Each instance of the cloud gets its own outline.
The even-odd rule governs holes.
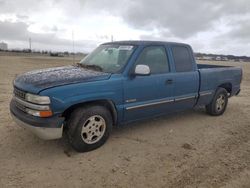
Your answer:
[[[10,22],[6,21],[2,22],[0,20],[0,40],[12,41],[11,44],[16,43],[24,42],[25,44],[26,45],[23,45],[28,47],[27,43],[28,43],[29,38],[31,38],[32,42],[36,49],[40,49],[59,50],[65,50],[72,51],[72,40],[71,40],[60,38],[59,39],[56,33],[49,33],[45,34],[37,33],[30,32],[28,29],[29,25],[27,23],[21,22]],[[77,50],[82,51],[82,49],[92,49],[96,47],[96,41],[86,40],[80,40],[75,42],[76,51]],[[52,29],[57,30],[56,28],[52,28]]]
[[[246,0],[211,0],[207,1],[197,0],[188,1],[188,0],[126,0],[77,0],[73,1],[65,0],[42,0],[38,1],[28,0],[23,1],[19,0],[0,0],[0,19],[1,23],[0,40],[19,41],[27,41],[27,37],[32,37],[35,41],[53,46],[65,46],[69,44],[71,40],[71,33],[74,28],[76,38],[83,47],[89,44],[93,47],[102,41],[109,40],[112,33],[115,39],[143,39],[180,41],[190,43],[196,51],[230,53],[236,54],[249,55],[250,31],[250,1]],[[247,49],[243,51],[239,48],[244,48],[246,44]],[[237,45],[237,49],[231,47]]]
[[[230,0],[214,1],[205,1],[197,0],[189,1],[185,0],[171,1],[140,0],[139,0],[132,3],[128,3],[128,6],[122,14],[123,18],[127,23],[136,28],[140,28],[150,30],[157,28],[159,30],[164,30],[168,29],[171,33],[177,37],[184,39],[191,37],[197,34],[197,33],[213,29],[213,23],[229,15],[231,16],[234,15],[237,17],[244,15],[250,11],[249,7],[250,3],[249,1],[234,1]]]
[[[194,3],[192,4],[188,1],[177,1],[180,3],[170,3],[166,1],[162,1],[158,3],[154,1],[149,0],[146,2],[140,1],[136,1],[136,3],[131,4],[129,8],[132,11],[127,11],[127,14],[124,14],[124,19],[134,27],[137,27],[147,29],[153,29],[158,28],[158,30],[163,30],[168,29],[171,33],[177,37],[184,38],[190,37],[200,31],[207,30],[210,26],[212,20],[217,16],[214,13],[210,14],[202,14],[211,8],[211,12],[214,12],[214,7],[211,7],[211,5],[205,2],[200,4],[199,8],[195,8]]]
[[[250,19],[244,19],[233,23],[234,27],[235,28],[231,30],[228,34],[228,35],[231,39],[235,39],[239,41],[239,42],[250,43]]]
[[[92,12],[105,12],[120,17],[129,25],[137,29],[153,30],[157,28],[159,30],[168,30],[177,37],[184,38],[191,37],[196,34],[203,31],[210,30],[214,22],[229,15],[239,17],[250,12],[250,1],[246,0],[219,0],[221,1],[213,0],[208,1],[196,0],[189,1],[187,0],[179,0],[175,1],[167,0],[147,0],[127,1],[123,0],[119,1],[113,0],[105,0],[101,1],[95,0],[90,1],[81,1],[81,7],[85,10],[92,10]]]
[[[28,29],[29,25],[27,23],[21,22],[13,22],[3,21],[5,22],[0,22],[0,29],[1,27],[0,33],[0,37],[6,40],[25,41],[26,41],[30,38],[39,43],[43,42],[44,43],[51,44],[64,45],[70,43],[70,41],[63,39],[58,38],[55,34],[51,33],[45,34],[34,33],[29,31]]]
[[[26,15],[18,14],[16,15],[17,19],[24,20],[28,20],[29,17]]]
[[[29,32],[27,31],[27,27],[28,27],[26,23],[24,23],[20,22],[16,23],[5,21],[4,22],[0,22],[0,38],[7,40],[23,40],[28,38],[29,36]]]
[[[94,12],[105,12],[119,17],[131,28],[147,31],[147,33],[141,34],[139,38],[141,39],[158,40],[167,40],[191,43],[197,51],[216,53],[227,53],[249,55],[249,47],[250,30],[249,26],[250,20],[250,1],[246,0],[212,0],[208,1],[196,0],[191,1],[185,0],[170,1],[164,0],[147,0],[127,1],[123,0],[119,1],[113,0],[105,0],[101,1],[95,0],[90,1],[83,1],[82,6],[86,9],[91,10]],[[247,49],[242,50],[247,43]],[[232,46],[237,46],[237,48],[232,48]]]

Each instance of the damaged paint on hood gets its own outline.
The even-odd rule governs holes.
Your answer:
[[[36,92],[44,89],[57,86],[70,84],[84,82],[100,80],[108,79],[109,78],[111,74],[110,73],[100,72],[76,66],[64,66],[62,67],[50,68],[32,71],[23,74],[18,76],[17,77],[14,81],[14,85],[19,88],[22,88],[33,87],[33,91],[35,87]]]

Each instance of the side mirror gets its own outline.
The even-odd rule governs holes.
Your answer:
[[[135,70],[135,75],[145,76],[150,75],[150,70],[149,66],[145,65],[144,65],[138,64],[140,65],[136,65]]]

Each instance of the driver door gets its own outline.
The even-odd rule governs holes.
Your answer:
[[[124,82],[124,121],[126,122],[149,117],[157,115],[164,113],[171,108],[171,102],[173,99],[173,85],[166,85],[166,78],[169,73],[169,69],[168,58],[166,52],[165,46],[149,46],[144,48],[137,59],[133,68],[133,72],[134,72],[136,65],[147,65],[150,69],[150,75],[135,75],[127,78]]]

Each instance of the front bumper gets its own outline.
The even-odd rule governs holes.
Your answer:
[[[42,118],[33,116],[25,113],[20,110],[16,107],[15,102],[13,99],[10,104],[10,111],[14,121],[19,125],[29,130],[40,138],[45,140],[49,140],[61,138],[62,136],[63,130],[63,126],[64,118],[62,117],[56,116],[48,118]]]
[[[238,96],[241,90],[240,88],[236,93],[235,95],[237,96],[237,94]]]

